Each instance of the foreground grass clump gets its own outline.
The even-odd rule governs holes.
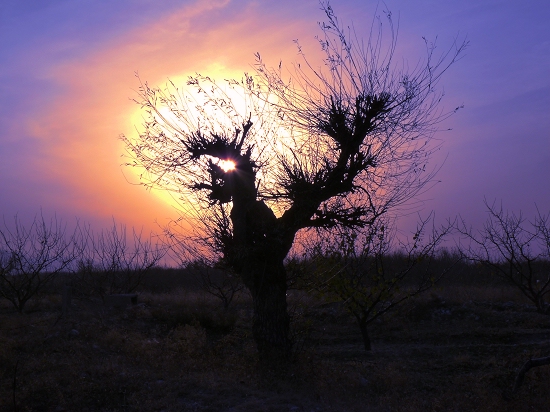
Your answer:
[[[539,314],[512,289],[490,286],[449,285],[404,306],[372,326],[373,350],[369,353],[364,352],[359,329],[338,304],[322,304],[303,292],[289,292],[289,300],[297,342],[294,362],[285,374],[273,375],[260,369],[252,336],[250,304],[246,295],[240,295],[227,311],[219,301],[195,290],[176,289],[172,292],[142,292],[137,305],[123,309],[106,308],[97,300],[75,300],[67,317],[60,317],[60,299],[56,293],[45,296],[25,315],[18,314],[4,301],[0,301],[0,410],[35,411],[156,411],[392,411],[474,411],[545,411],[550,403],[550,367],[530,370],[523,385],[512,401],[503,400],[502,393],[512,385],[515,373],[528,358],[547,355],[550,332],[550,317]]]

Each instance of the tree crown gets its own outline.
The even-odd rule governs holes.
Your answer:
[[[468,43],[456,43],[446,52],[436,58],[434,45],[426,42],[426,59],[409,72],[395,63],[396,35],[391,14],[387,14],[387,26],[375,18],[367,43],[360,40],[354,30],[342,26],[328,3],[321,3],[327,20],[319,25],[322,33],[318,38],[324,57],[321,67],[315,67],[297,45],[303,61],[295,66],[290,78],[285,81],[281,64],[277,69],[269,68],[257,53],[254,74],[245,74],[241,80],[229,80],[222,84],[202,75],[190,76],[186,85],[194,91],[183,90],[170,81],[162,90],[141,82],[137,101],[146,111],[145,127],[137,139],[123,137],[131,158],[129,165],[144,167],[143,184],[161,186],[175,191],[188,202],[193,202],[202,222],[214,238],[232,236],[234,222],[230,218],[230,209],[240,201],[261,202],[273,211],[282,230],[294,234],[302,228],[359,227],[371,224],[377,217],[413,199],[433,179],[436,169],[427,168],[427,162],[437,146],[433,137],[439,123],[451,114],[438,108],[443,94],[436,90],[441,76],[461,55]],[[224,170],[222,161],[233,162],[234,170]],[[385,26],[389,28],[389,39],[385,38]]]

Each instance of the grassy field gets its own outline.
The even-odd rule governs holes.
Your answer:
[[[5,411],[503,411],[550,411],[550,367],[533,368],[513,400],[504,400],[501,394],[512,386],[516,371],[531,357],[550,355],[550,316],[540,315],[512,289],[492,286],[461,286],[456,284],[437,288],[385,317],[371,327],[373,349],[369,354],[364,351],[359,330],[350,317],[336,304],[326,305],[299,291],[289,291],[289,303],[293,318],[293,333],[296,340],[294,362],[285,372],[274,376],[258,367],[251,332],[251,313],[247,295],[243,294],[225,311],[219,301],[195,288],[178,288],[171,291],[141,291],[138,305],[123,309],[107,308],[97,299],[74,299],[69,314],[61,318],[61,294],[54,291],[29,304],[28,313],[19,314],[5,301],[0,301],[0,410]]]

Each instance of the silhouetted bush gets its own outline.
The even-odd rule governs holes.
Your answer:
[[[39,294],[47,284],[52,281],[55,275],[70,268],[76,258],[79,251],[75,244],[78,228],[72,232],[68,232],[65,225],[54,217],[48,223],[40,213],[27,227],[16,215],[12,227],[5,222],[0,231],[0,295],[10,301],[19,312],[23,312],[28,301]]]
[[[544,215],[539,211],[533,221],[529,222],[520,214],[505,211],[502,206],[498,208],[485,202],[489,216],[483,228],[477,232],[468,227],[464,221],[460,222],[459,230],[466,238],[469,243],[462,248],[462,253],[472,262],[483,267],[490,272],[493,277],[514,286],[526,296],[535,306],[540,313],[550,314],[550,306],[548,299],[550,292],[550,214]]]

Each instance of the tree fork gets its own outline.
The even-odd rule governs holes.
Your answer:
[[[368,330],[367,320],[366,316],[361,318],[358,316],[356,316],[357,320],[361,333],[365,350],[366,351],[370,351],[372,350],[371,341]]]
[[[287,289],[286,271],[284,265],[284,258],[290,247],[279,249],[285,244],[277,233],[277,220],[272,210],[267,207],[262,201],[257,201],[251,196],[242,196],[244,189],[238,196],[234,196],[234,203],[231,213],[234,247],[228,257],[234,268],[241,275],[246,286],[251,293],[253,300],[254,317],[253,322],[253,335],[258,349],[260,360],[273,365],[289,359],[291,350],[291,342],[289,336],[289,328],[290,318],[287,311],[286,293]]]

